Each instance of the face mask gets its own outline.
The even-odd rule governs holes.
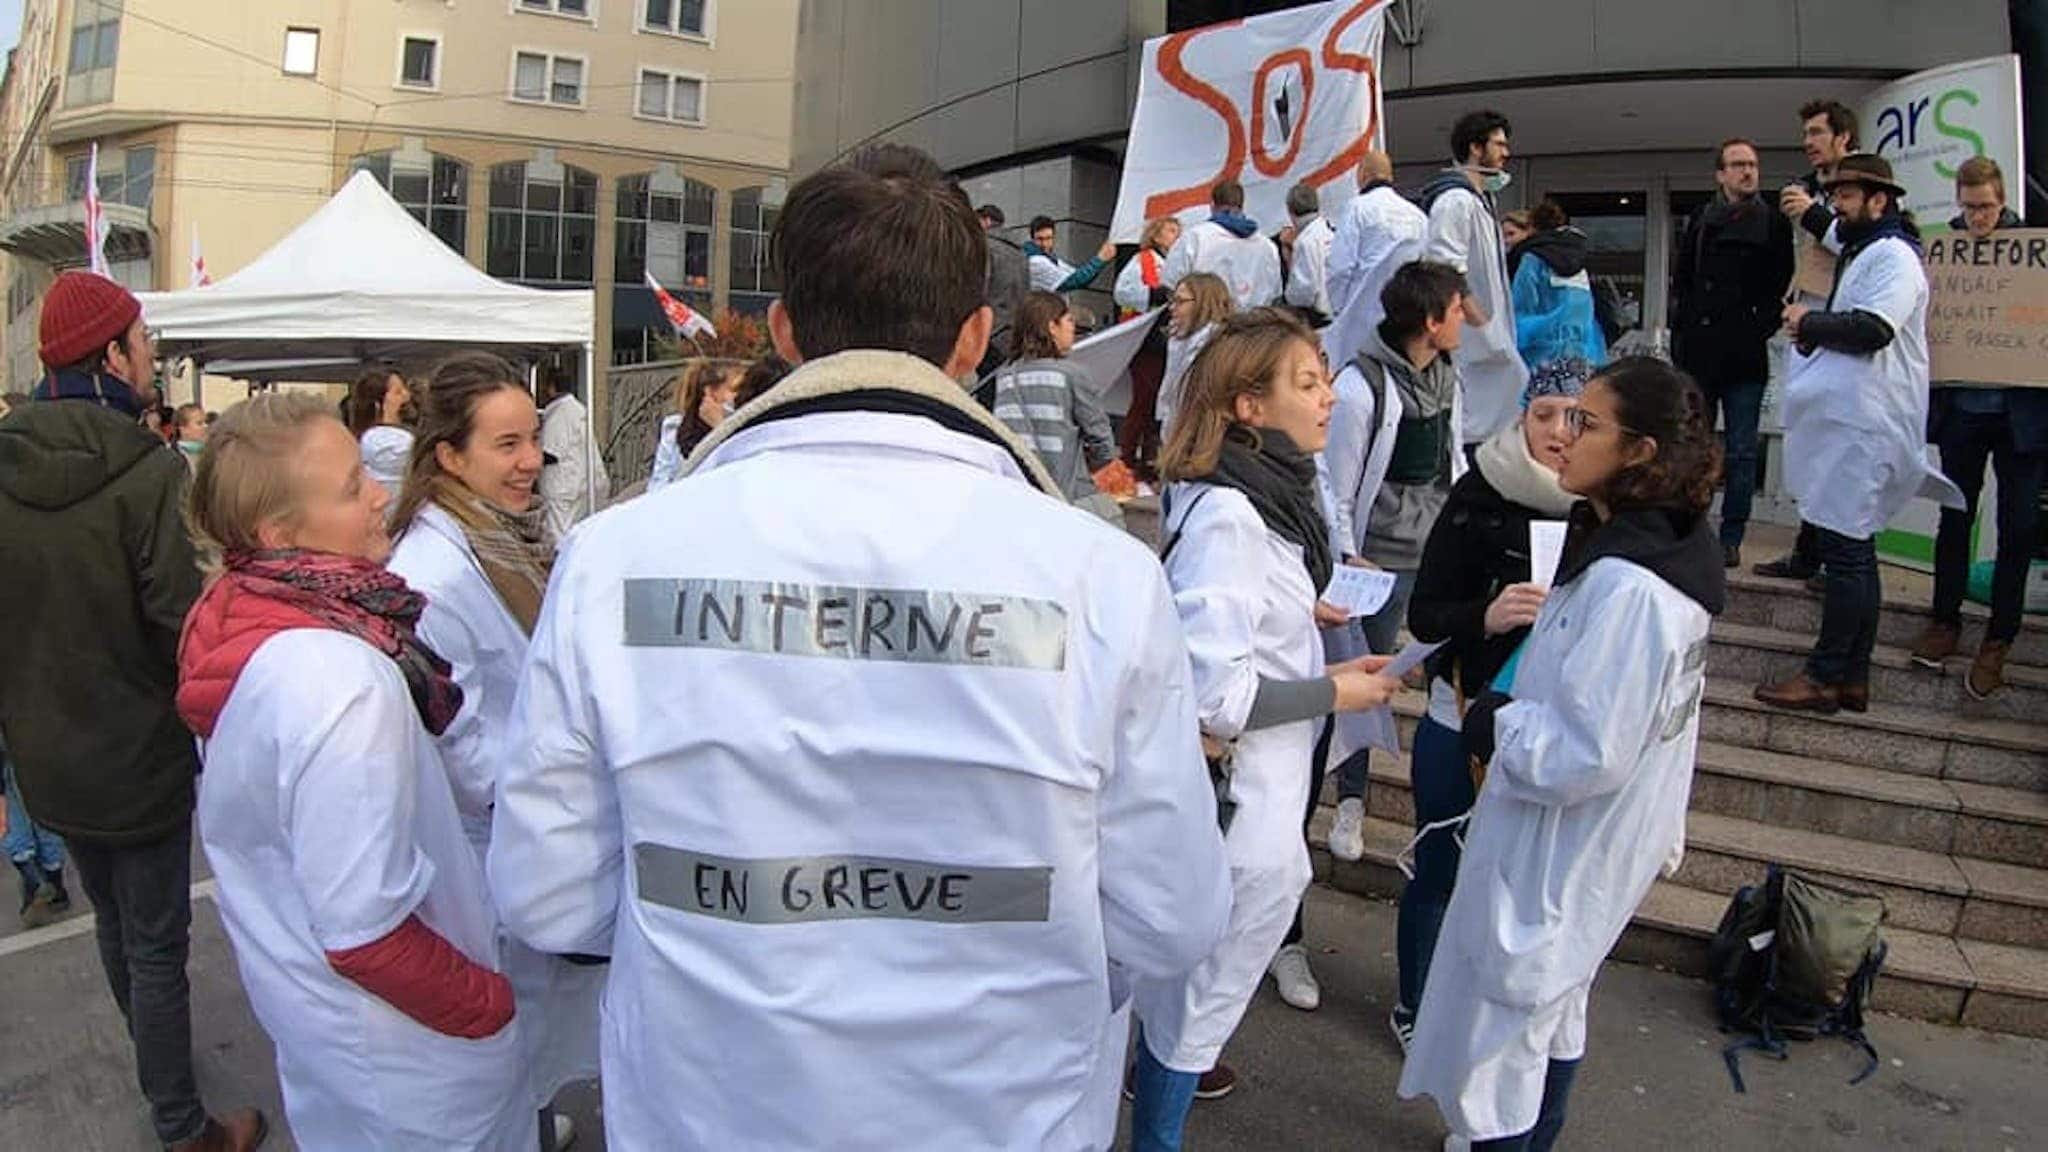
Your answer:
[[[1506,170],[1481,168],[1477,170],[1481,175],[1481,186],[1488,194],[1496,194],[1507,188],[1512,183],[1512,174]]]
[[[732,415],[736,408],[735,402],[728,400],[721,403],[720,408],[723,415],[728,416]]]

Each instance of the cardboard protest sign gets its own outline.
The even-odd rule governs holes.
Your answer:
[[[1925,257],[1930,293],[1927,336],[1933,381],[1963,381],[2013,386],[2048,387],[2048,229],[2003,230],[1978,241],[1961,232],[1934,237],[1926,244]]]
[[[1229,178],[1246,188],[1246,213],[1271,232],[1288,221],[1284,198],[1289,187],[1303,181],[1322,190],[1325,206],[1333,207],[1356,192],[1357,161],[1384,138],[1379,74],[1384,14],[1391,0],[1333,0],[1242,20],[1207,26],[1147,41],[1111,239],[1135,243],[1146,220],[1176,214],[1187,224],[1206,218],[1211,187]]]

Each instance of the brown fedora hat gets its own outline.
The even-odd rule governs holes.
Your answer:
[[[1852,183],[1887,192],[1897,201],[1904,201],[1906,190],[1895,181],[1892,168],[1888,161],[1875,153],[1852,153],[1839,161],[1833,172],[1823,183],[1826,188],[1831,189],[1839,185]]]

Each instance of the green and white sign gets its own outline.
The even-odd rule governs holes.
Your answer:
[[[2023,132],[2019,91],[2020,65],[2018,56],[2010,54],[1957,63],[1907,76],[1870,92],[1859,111],[1865,146],[1887,159],[1907,193],[1905,207],[1912,211],[1924,231],[1942,231],[1957,213],[1954,180],[1959,164],[1976,155],[1988,155],[2005,173],[2009,194],[2016,196],[2022,185]]]

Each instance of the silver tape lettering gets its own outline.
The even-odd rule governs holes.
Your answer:
[[[633,846],[638,895],[642,901],[688,913],[748,924],[772,925],[855,919],[909,920],[940,923],[1046,922],[1050,913],[1051,867],[987,867],[861,856],[840,856],[734,859],[641,841]]]
[[[1021,668],[1057,671],[1063,669],[1067,629],[1064,607],[1054,601],[1008,595],[816,585],[785,582],[694,578],[633,578],[624,582],[624,643],[634,647],[688,647],[808,657]]]

